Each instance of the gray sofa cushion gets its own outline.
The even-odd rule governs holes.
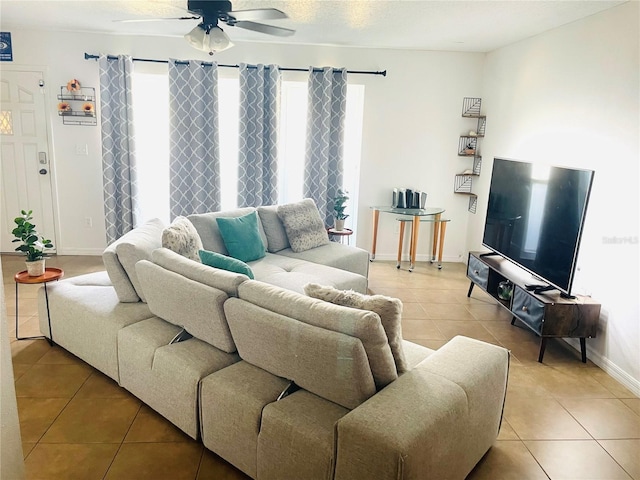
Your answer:
[[[359,339],[364,347],[377,389],[381,389],[396,379],[397,375],[395,364],[387,338],[378,315],[372,312],[343,307],[305,296],[292,291],[254,280],[248,280],[238,287],[238,296],[246,301],[278,314],[321,328],[348,335]]]
[[[107,247],[102,256],[105,267],[118,297],[121,302],[129,303],[144,300],[144,296],[135,271],[135,263],[142,259],[150,259],[154,249],[162,247],[162,232],[164,228],[163,222],[158,219],[153,219],[127,233]]]
[[[247,362],[280,377],[292,380],[301,387],[323,398],[349,409],[355,408],[375,394],[376,389],[366,352],[360,340],[351,336],[308,324],[239,299],[229,299],[224,306],[228,321],[241,358]]]
[[[365,250],[352,246],[342,244],[335,242],[328,242],[330,243],[302,252],[295,252],[290,248],[286,248],[277,252],[280,255],[324,265],[355,273],[364,277],[368,277],[369,261],[369,253]]]
[[[304,290],[307,295],[339,305],[365,310],[373,311],[379,315],[389,343],[395,362],[397,371],[399,375],[409,370],[409,365],[404,354],[402,334],[402,303],[399,299],[378,295],[366,295],[353,291],[346,291],[327,286],[312,283],[305,285]]]
[[[193,224],[198,232],[202,241],[203,249],[227,255],[230,254],[226,248],[216,221],[217,217],[226,218],[232,218],[241,217],[257,210],[253,207],[247,207],[220,212],[213,212],[201,214],[192,214],[187,217]],[[267,239],[260,221],[258,223],[259,232],[264,245],[267,245]]]
[[[175,272],[187,278],[221,290],[231,296],[237,296],[237,286],[247,279],[246,275],[210,267],[188,259],[170,250],[164,248],[160,248],[153,252],[152,257],[153,262],[162,267]]]
[[[277,209],[278,215],[282,221],[292,250],[295,252],[302,252],[329,243],[329,238],[322,219],[315,203],[312,199],[308,198],[299,202],[281,205]]]
[[[254,275],[255,279],[300,293],[304,293],[303,287],[308,283],[317,283],[333,286],[340,289],[350,289],[360,292],[366,292],[367,284],[367,278],[347,271],[280,255],[267,253],[264,258],[249,263]]]
[[[275,253],[290,247],[286,231],[282,222],[277,212],[278,206],[276,205],[272,205],[270,206],[261,206],[257,209],[267,240],[267,250],[271,253]]]
[[[184,328],[193,336],[216,347],[224,352],[231,353],[236,352],[236,347],[231,335],[223,309],[223,303],[230,297],[223,291],[184,277],[179,274],[148,261],[144,260],[138,263],[136,267],[140,281],[146,292],[147,303],[152,313],[168,322]]]

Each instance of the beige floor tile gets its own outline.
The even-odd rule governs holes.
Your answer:
[[[31,452],[37,444],[37,443],[32,442],[28,442],[22,441],[23,458],[27,459],[27,457]]]
[[[569,368],[550,368],[545,370],[537,369],[531,372],[536,381],[554,396],[560,398],[574,397],[581,398],[612,398],[615,396],[591,376],[589,374],[586,368],[576,367]]]
[[[243,473],[236,469],[220,457],[214,453],[205,448],[197,475],[196,480],[249,480],[250,478]]]
[[[503,337],[501,341],[503,345],[511,351],[512,359],[514,362],[524,366],[531,366],[542,365],[538,363],[539,347],[540,349],[539,339],[532,334],[526,341],[515,341],[510,339],[506,339]]]
[[[21,339],[36,337],[42,337],[43,335],[41,331],[40,326],[39,320],[37,314],[29,317],[24,317],[20,316],[19,324],[18,333]],[[12,336],[16,336],[15,325],[11,332]],[[20,340],[23,341],[28,341],[26,340]]]
[[[402,312],[402,319],[428,320],[428,318],[426,313],[420,303],[414,302],[404,302]]]
[[[120,480],[124,479],[147,480],[195,480],[204,447],[198,443],[175,442],[173,443],[123,443],[106,475],[104,480]]]
[[[458,304],[462,305],[477,304],[482,305],[483,303],[475,299],[466,297],[466,292],[458,290],[438,289],[414,289],[413,293],[416,300],[424,304]]]
[[[519,440],[518,436],[506,419],[503,418],[498,437],[498,440]]]
[[[14,381],[19,379],[24,373],[30,369],[32,365],[31,364],[27,364],[13,363],[13,365]]]
[[[510,324],[510,320],[500,321],[479,320],[479,323],[488,330],[491,334],[505,345],[505,346],[521,342],[525,342],[536,343],[534,348],[536,355],[539,348],[539,342],[536,342],[536,339],[532,337],[531,331]]]
[[[127,399],[73,398],[41,439],[41,443],[119,443],[123,441],[140,407],[140,402],[136,399]]]
[[[125,389],[121,387],[113,380],[100,372],[94,370],[91,375],[78,391],[74,398],[133,398],[132,394]]]
[[[524,441],[526,446],[552,480],[627,480],[631,478],[596,441],[592,440],[584,441]]]
[[[475,320],[469,311],[468,306],[459,304],[425,304],[427,303],[421,305],[427,314],[427,318],[434,320],[453,320],[470,321]]]
[[[619,399],[566,398],[558,400],[580,424],[596,439],[640,439],[640,417]]]
[[[526,366],[511,364],[509,372],[508,385],[508,394],[511,395],[511,394],[522,397],[541,397],[552,398],[551,393],[538,383],[532,370],[539,369],[544,369],[548,368],[538,364]]]
[[[630,476],[635,480],[640,480],[640,439],[624,439],[622,440],[600,440],[599,443]]]
[[[88,365],[77,357],[71,353],[64,349],[56,345],[55,345],[39,359],[36,363],[39,364],[56,364],[79,365]]]
[[[92,370],[90,366],[76,365],[57,365],[39,364],[34,365],[15,382],[16,388],[16,396],[21,397],[62,398],[71,398],[79,389],[91,374]]]
[[[589,370],[588,374],[600,383],[618,398],[625,398],[629,399],[636,398],[634,394],[623,385],[605,372],[599,368],[594,368]]]
[[[521,441],[502,441],[498,440],[491,448],[470,474],[466,480],[547,480],[548,478],[529,451]]]
[[[194,440],[159,414],[146,405],[142,405],[135,418],[123,442],[145,442],[149,443],[154,442],[194,442]]]
[[[433,320],[434,323],[446,339],[450,339],[458,335],[461,335],[480,340],[493,344],[500,345],[497,339],[490,334],[480,323],[474,320],[454,320],[450,321],[442,320]]]
[[[640,399],[638,398],[625,398],[620,400],[639,416],[640,414]]]
[[[402,328],[403,338],[412,341],[420,339],[441,340],[447,340],[441,332],[436,326],[434,322],[430,320],[402,320]]]
[[[398,298],[404,303],[409,303],[417,301],[414,295],[412,290],[404,288],[398,288],[397,286],[391,287],[382,287],[376,288],[369,285],[369,287],[372,291],[372,294],[382,295],[394,298]]]
[[[119,444],[48,444],[38,443],[25,460],[26,480],[99,480],[103,478],[119,447]],[[136,478],[124,476],[120,479],[131,478]]]
[[[26,340],[16,341],[11,343],[11,350],[12,360],[14,364],[34,364],[52,348],[45,339],[40,339],[38,340]]]
[[[426,347],[433,350],[436,350],[440,348],[448,342],[447,340],[441,340],[421,339],[412,339],[411,341],[418,344]]]
[[[485,304],[475,303],[467,306],[467,308],[473,317],[477,320],[491,322],[497,322],[510,323],[512,316],[507,310],[496,303],[492,304]]]
[[[21,437],[23,442],[38,442],[70,400],[63,398],[17,398]]]
[[[553,398],[546,398],[514,395],[508,393],[505,408],[505,417],[520,439],[527,440],[590,439],[589,433]]]

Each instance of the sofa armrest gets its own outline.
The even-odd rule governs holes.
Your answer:
[[[455,337],[439,350],[337,422],[337,452],[335,480],[378,479],[464,479],[491,446],[497,437],[502,418],[508,373],[509,353],[506,349],[465,337]]]

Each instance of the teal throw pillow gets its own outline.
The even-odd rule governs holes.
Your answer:
[[[230,256],[242,261],[247,262],[259,259],[265,257],[265,247],[259,232],[257,212],[254,211],[247,215],[239,217],[217,217],[216,221],[225,246]]]
[[[237,259],[224,255],[218,253],[205,250],[199,250],[198,253],[202,263],[209,266],[241,274],[247,275],[250,279],[254,279],[253,273],[250,267],[245,263]]]

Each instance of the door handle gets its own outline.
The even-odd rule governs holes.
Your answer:
[[[43,168],[39,170],[39,172],[41,175],[45,175],[49,172],[45,169]]]

